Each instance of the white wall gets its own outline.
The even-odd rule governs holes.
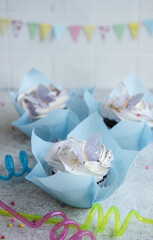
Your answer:
[[[105,42],[101,39],[99,30],[97,29],[90,43],[88,43],[82,30],[80,36],[78,43],[74,43],[67,29],[59,41],[55,40],[52,34],[49,34],[46,40],[42,42],[38,33],[35,39],[31,41],[27,27],[25,24],[19,36],[16,40],[13,36],[11,26],[4,37],[0,36],[0,85],[2,89],[7,82],[12,87],[17,89],[23,76],[30,68],[35,67],[41,71],[53,80],[65,87],[72,87],[91,86],[96,83],[100,88],[111,88],[115,86],[131,72],[135,72],[141,81],[149,88],[153,88],[153,37],[151,38],[143,25],[141,26],[138,39],[136,40],[132,39],[128,27],[125,31],[124,37],[120,43],[113,30],[111,30]],[[141,21],[149,19],[153,19],[153,0],[0,0],[0,16],[24,20],[27,22],[33,21],[38,22],[48,22],[54,24],[63,24],[67,25],[74,24],[93,24],[97,25],[108,24],[112,25],[118,23],[126,23],[134,21]]]

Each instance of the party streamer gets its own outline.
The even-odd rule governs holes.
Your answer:
[[[47,214],[38,221],[39,222],[33,223],[14,210],[1,201],[0,202],[0,206],[11,214],[18,219],[24,223],[28,226],[32,228],[38,228],[42,226],[47,220],[55,216],[61,216],[63,217],[63,221],[61,221],[54,226],[51,230],[50,235],[50,240],[64,240],[68,234],[69,229],[69,225],[72,225],[76,227],[77,231],[70,239],[71,240],[81,240],[83,236],[87,235],[91,237],[89,238],[92,240],[96,240],[96,238],[92,232],[84,230],[82,230],[81,226],[76,222],[73,220],[68,219],[67,215],[64,213],[60,211],[54,211]],[[61,233],[59,237],[55,238],[55,235],[58,230],[59,229],[64,226],[63,232]]]
[[[0,175],[0,179],[3,180],[10,180],[13,176],[18,177],[22,176],[25,172],[31,172],[31,170],[28,166],[28,159],[27,155],[25,151],[20,151],[19,156],[22,167],[23,165],[23,170],[22,168],[21,172],[17,173],[15,172],[14,167],[14,163],[13,159],[11,155],[6,155],[5,158],[5,164],[7,169],[9,173],[7,177],[2,175]]]
[[[85,223],[83,227],[84,230],[88,230],[90,227],[94,216],[97,211],[98,211],[98,215],[97,230],[98,233],[102,233],[106,227],[110,219],[114,212],[115,217],[115,221],[114,234],[112,234],[119,237],[121,236],[125,233],[134,215],[139,221],[140,221],[144,223],[151,224],[153,224],[153,219],[150,219],[142,217],[136,210],[131,210],[126,217],[121,227],[120,218],[120,213],[119,209],[115,206],[110,207],[104,217],[103,208],[100,203],[95,203],[91,209],[90,210]]]
[[[109,221],[114,212],[115,218],[115,224],[114,231],[113,235],[120,237],[121,236],[125,233],[131,221],[134,216],[141,222],[149,224],[153,224],[153,219],[149,219],[141,216],[140,215],[136,210],[131,210],[126,217],[121,227],[120,218],[120,214],[119,209],[115,206],[110,207],[104,217],[103,208],[100,203],[95,203],[89,212],[84,225],[82,224],[80,224],[81,228],[85,231],[87,231],[89,230],[95,214],[98,210],[98,214],[97,231],[98,233],[102,233],[106,227]],[[30,220],[34,220],[35,219],[39,221],[42,219],[42,216],[35,215],[23,213],[20,213],[20,215],[25,217]],[[0,215],[8,216],[12,217],[13,213],[13,212],[8,213],[8,209],[2,205],[1,204],[2,202],[0,201],[0,206],[7,210],[4,210],[0,209]],[[50,218],[50,219],[45,222],[47,223],[56,224],[61,223],[61,220],[53,218]],[[76,225],[70,224],[70,227],[74,227]]]

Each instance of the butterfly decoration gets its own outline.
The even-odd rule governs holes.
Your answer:
[[[91,162],[101,162],[104,167],[112,167],[112,164],[110,163],[112,160],[112,152],[105,149],[105,147],[102,143],[101,145],[101,135],[98,133],[96,133],[89,137],[89,138],[85,143],[85,144],[82,149],[80,142],[73,138],[71,138],[72,146],[72,148],[74,153],[78,158],[79,162],[80,162],[83,164]]]
[[[63,95],[65,94],[62,94],[66,92],[62,91],[62,92],[56,88],[52,85],[51,85],[48,87],[47,87],[42,84],[41,84],[36,88],[32,89],[18,97],[18,101],[24,108],[28,110],[30,119],[39,118],[41,114],[43,115],[47,113],[45,112],[53,109],[56,105],[61,106],[69,98]]]
[[[139,93],[134,95],[131,97],[129,95],[126,87],[124,83],[122,82],[121,81],[116,90],[116,92],[113,98],[112,99],[112,103],[113,101],[112,106],[113,106],[119,109],[122,108],[126,108],[130,109],[130,108],[135,106],[141,101],[144,96],[144,94],[143,93]]]
[[[94,134],[88,139],[86,143],[83,152],[79,143],[76,139],[72,138],[71,137],[72,144],[72,148],[75,154],[76,155],[77,155],[79,160],[82,164],[86,161],[98,161],[100,152],[101,152],[101,138],[100,134]]]

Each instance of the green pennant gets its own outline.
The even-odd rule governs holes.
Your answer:
[[[30,22],[31,23],[27,23],[27,25],[29,29],[30,34],[32,39],[34,39],[35,36],[38,29],[39,25],[38,23],[34,23]]]
[[[127,24],[117,24],[113,26],[117,36],[119,40],[121,40],[123,36],[126,25]]]

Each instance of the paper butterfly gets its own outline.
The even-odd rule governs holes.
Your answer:
[[[85,161],[98,161],[100,153],[101,153],[101,138],[100,134],[96,133],[97,134],[92,135],[87,141],[84,147],[84,148],[83,152],[82,149],[79,143],[76,139],[72,138],[71,137],[73,152],[74,150],[74,154],[78,156],[78,160],[82,163],[85,163]]]
[[[117,106],[119,108],[127,108],[125,107],[129,108],[137,105],[142,99],[144,95],[143,93],[139,93],[130,97],[128,93],[127,89],[124,83],[122,81],[118,86],[116,90],[116,93],[115,93],[113,101],[113,105]]]

